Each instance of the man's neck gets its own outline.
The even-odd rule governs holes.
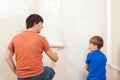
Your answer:
[[[28,28],[30,29],[26,29],[25,31],[30,31],[38,33],[37,32],[35,29],[36,28]]]

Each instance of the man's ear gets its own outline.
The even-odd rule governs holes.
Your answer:
[[[38,24],[34,23],[33,27],[37,27],[35,26]]]

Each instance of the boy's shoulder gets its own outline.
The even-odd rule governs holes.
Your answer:
[[[94,55],[93,52],[90,52],[86,55],[89,57]]]

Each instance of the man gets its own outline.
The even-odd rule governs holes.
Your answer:
[[[52,80],[55,74],[55,72],[51,67],[45,66],[45,67],[43,66],[42,57],[43,57],[42,55],[43,51],[47,54],[50,59],[55,62],[58,60],[58,57],[56,53],[52,51],[48,42],[45,37],[42,36],[37,33],[40,33],[42,28],[43,28],[43,20],[41,16],[37,14],[31,14],[31,15],[27,17],[26,22],[26,30],[20,33],[15,36],[14,37],[11,41],[8,47],[8,51],[9,51],[5,58],[11,70],[17,75],[17,79],[20,80]],[[12,58],[15,53],[15,55],[16,64],[14,63]]]

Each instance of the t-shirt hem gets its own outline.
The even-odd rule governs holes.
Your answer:
[[[17,78],[27,78],[36,76],[42,73],[43,72],[45,71],[43,69],[41,72],[31,75],[25,76],[21,76],[17,75]]]

